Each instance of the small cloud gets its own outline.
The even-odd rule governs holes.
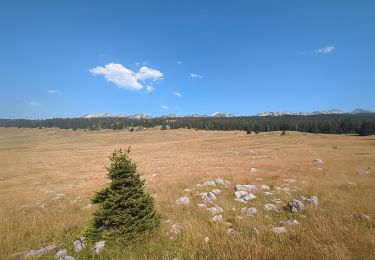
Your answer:
[[[51,95],[61,95],[62,93],[58,90],[48,90],[47,93]]]
[[[161,108],[166,109],[168,109],[168,106],[162,105]]]
[[[198,74],[192,73],[190,73],[190,76],[193,78],[203,78],[203,76]]]
[[[178,97],[182,97],[182,94],[178,92],[174,92],[172,93]]]
[[[32,106],[40,106],[40,103],[39,102],[31,101],[29,104]]]
[[[163,75],[160,71],[155,69],[149,68],[145,66],[141,67],[137,73],[136,73],[120,64],[110,63],[102,67],[96,67],[88,70],[94,75],[103,75],[105,79],[109,82],[113,83],[119,88],[130,90],[134,90],[139,91],[144,87],[143,84],[146,81],[156,81],[162,79]]]
[[[177,61],[177,64],[181,65],[183,62],[181,61]]]
[[[146,94],[152,92],[154,90],[153,86],[149,85],[147,86],[146,87]]]
[[[327,54],[333,52],[335,50],[335,46],[325,46],[327,47],[316,49],[315,48],[314,53],[318,53]]]
[[[138,73],[136,75],[137,78],[143,81],[149,79],[155,81],[161,79],[162,79],[163,75],[160,71],[150,68],[144,66],[140,68]]]

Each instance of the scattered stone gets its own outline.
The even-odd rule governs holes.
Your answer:
[[[185,192],[190,193],[194,190],[191,189],[184,189]]]
[[[288,225],[298,225],[301,223],[299,221],[295,220],[289,220],[285,223]]]
[[[273,192],[264,192],[264,195],[267,196],[272,196],[273,194]]]
[[[244,191],[236,191],[235,194],[236,198],[240,198],[244,197],[248,195],[248,192]]]
[[[223,212],[223,209],[220,207],[212,207],[205,209],[211,212],[211,214],[215,215]]]
[[[287,182],[292,183],[297,181],[294,179],[284,179],[283,182]]]
[[[277,191],[281,191],[283,189],[280,187],[276,186],[274,187]]]
[[[221,193],[221,190],[219,189],[212,189],[214,190],[210,191],[216,195]]]
[[[208,206],[205,204],[197,204],[198,208],[205,208]]]
[[[229,229],[227,229],[227,234],[231,236],[237,235],[236,234],[237,232],[233,229],[231,228]]]
[[[176,224],[172,225],[170,229],[170,233],[177,235],[181,233],[181,226],[179,224]]]
[[[214,193],[210,192],[206,193],[201,193],[201,198],[203,202],[203,203],[208,204],[214,203],[212,202],[217,199],[216,198],[216,197]]]
[[[88,210],[92,208],[93,205],[94,204],[91,203],[87,204],[88,205],[82,207],[81,209],[84,210]]]
[[[285,192],[289,192],[290,191],[289,187],[284,187],[281,189]]]
[[[257,190],[257,187],[254,185],[241,185],[239,184],[235,186],[237,192],[238,191],[245,191],[249,192]]]
[[[95,242],[92,248],[91,247],[91,251],[95,253],[97,255],[103,250],[105,245],[105,241],[104,240],[100,240],[102,241]]]
[[[226,181],[222,178],[216,178],[216,179],[212,181],[216,182],[214,183],[220,185],[221,184],[225,184]]]
[[[66,196],[64,193],[58,193],[51,199],[53,200],[57,200],[61,199]]]
[[[204,239],[205,243],[208,243],[209,241],[209,237],[205,237]]]
[[[233,152],[235,155],[239,155],[241,153],[237,151],[233,151]]]
[[[266,185],[261,185],[260,189],[263,190],[270,190],[270,186]]]
[[[358,172],[357,170],[357,174],[360,176],[364,176],[369,174],[368,171],[363,170],[359,170]]]
[[[321,159],[317,158],[318,159],[314,159],[313,162],[313,163],[318,164],[323,164],[323,161]]]
[[[280,234],[288,232],[287,231],[285,227],[275,227],[271,229],[272,232],[276,234]]]
[[[55,245],[51,245],[47,246],[43,248],[43,247],[39,249],[33,249],[27,252],[25,256],[28,257],[37,257],[45,254],[57,248],[57,246]]]
[[[341,147],[337,146],[334,146],[331,148],[335,149],[339,149]]]
[[[214,181],[205,181],[207,182],[203,183],[203,186],[216,186],[216,182]]]
[[[261,178],[256,178],[257,181],[263,181],[265,179]]]
[[[277,199],[273,199],[272,201],[278,204],[280,204],[284,202],[280,199],[276,198]]]
[[[242,203],[247,203],[247,201],[243,199],[235,199],[235,201]]]
[[[185,205],[190,203],[190,199],[188,197],[184,196],[185,197],[182,197],[176,200],[176,204],[179,205]]]
[[[371,217],[365,214],[361,213],[356,213],[355,212],[354,217],[361,221],[371,221]]]
[[[302,202],[296,199],[291,200],[293,201],[288,202],[287,207],[287,209],[291,212],[295,212],[293,213],[300,212],[304,209],[304,206]]]
[[[59,259],[64,259],[67,255],[67,251],[66,249],[62,249],[60,250],[56,253],[55,258],[61,260]]]
[[[256,197],[253,193],[249,193],[245,191],[237,191],[235,192],[236,200],[236,201],[240,200],[244,200],[245,202],[251,200],[255,199]]]
[[[73,242],[74,251],[76,252],[80,252],[81,251],[85,248],[86,244],[85,237],[80,237],[80,239]]]
[[[271,204],[266,204],[264,207],[265,210],[268,211],[277,211],[277,207],[273,204],[269,203]]]
[[[257,169],[255,168],[250,168],[249,172],[252,174],[257,172]]]
[[[216,223],[220,223],[223,222],[223,216],[221,215],[215,215],[212,219],[212,221]]]
[[[308,203],[316,207],[318,206],[318,197],[314,195],[312,196],[311,196],[305,200],[308,202]]]
[[[252,216],[257,213],[257,209],[254,207],[247,208],[245,207],[243,208],[241,208],[241,213],[245,214],[249,216]]]
[[[36,202],[36,206],[39,208],[40,208],[44,210],[46,210],[46,203],[44,203],[38,202],[37,204]]]

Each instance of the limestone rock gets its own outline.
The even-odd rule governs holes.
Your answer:
[[[214,203],[212,202],[217,199],[216,198],[216,197],[214,193],[210,192],[206,193],[201,193],[201,198],[203,202],[203,203],[208,204]]]
[[[205,209],[211,212],[211,214],[215,215],[223,212],[223,209],[220,207],[212,207]]]
[[[179,224],[176,224],[172,225],[170,229],[170,233],[177,235],[181,233],[181,226]]]
[[[277,207],[273,204],[269,203],[271,204],[266,204],[264,207],[265,210],[268,211],[277,211]]]
[[[251,216],[252,216],[257,213],[257,209],[254,207],[247,208],[245,207],[243,208],[241,208],[241,213]]]
[[[222,223],[223,221],[223,216],[221,215],[215,215],[212,219],[213,222],[218,223]]]
[[[221,193],[221,190],[219,189],[212,189],[214,190],[210,191],[216,195]]]
[[[314,196],[311,196],[305,200],[308,202],[308,203],[316,207],[318,206],[319,201],[317,196],[313,195]]]
[[[50,246],[43,247],[39,249],[33,249],[29,251],[26,253],[26,257],[38,257],[47,253],[55,249],[56,248],[58,247],[54,245],[48,245]]]
[[[304,206],[302,202],[296,199],[291,200],[293,201],[288,202],[287,207],[287,209],[291,212],[295,212],[293,213],[300,212],[304,209]]]
[[[95,253],[97,255],[103,250],[105,245],[105,241],[104,240],[100,240],[102,241],[95,242],[92,248],[91,247],[91,251]]]
[[[272,232],[276,234],[280,234],[288,232],[287,231],[285,227],[275,227],[271,229]]]
[[[80,239],[73,242],[74,251],[76,252],[80,252],[81,251],[85,248],[86,244],[85,237],[80,237]]]
[[[179,205],[185,205],[190,203],[190,199],[188,197],[184,196],[176,200],[176,204]]]

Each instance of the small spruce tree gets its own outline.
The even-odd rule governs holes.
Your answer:
[[[127,151],[117,150],[109,157],[111,164],[108,168],[108,176],[111,180],[109,186],[99,192],[98,191],[91,201],[99,206],[87,228],[85,234],[88,239],[92,241],[104,240],[128,243],[132,241],[141,240],[145,238],[158,228],[160,224],[160,215],[154,210],[154,201],[150,194],[144,192],[144,180],[141,180],[139,172],[137,174],[136,164],[129,158],[130,146]]]

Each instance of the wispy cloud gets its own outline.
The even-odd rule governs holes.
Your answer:
[[[31,101],[29,104],[32,106],[40,106],[40,103],[35,101]]]
[[[153,86],[149,85],[147,86],[146,87],[146,93],[149,93],[153,91],[154,90]]]
[[[183,62],[181,61],[177,61],[177,64],[181,65]]]
[[[166,109],[168,109],[168,106],[164,105],[162,105],[161,108]]]
[[[58,90],[48,90],[47,93],[51,95],[62,95],[62,93]]]
[[[155,81],[159,80],[163,78],[163,74],[158,70],[146,67],[145,66],[141,67],[137,73],[127,68],[120,64],[110,63],[102,67],[96,67],[88,70],[94,75],[103,75],[105,79],[109,82],[113,83],[119,88],[130,90],[136,90],[136,91],[140,90],[144,87],[143,84],[147,81]]]
[[[193,78],[203,78],[203,76],[198,74],[192,73],[190,73],[190,76]]]
[[[182,97],[182,94],[178,92],[174,92],[172,93],[178,97]]]
[[[335,50],[335,46],[325,46],[327,47],[316,49],[315,48],[314,53],[328,54],[329,53],[333,52]]]

